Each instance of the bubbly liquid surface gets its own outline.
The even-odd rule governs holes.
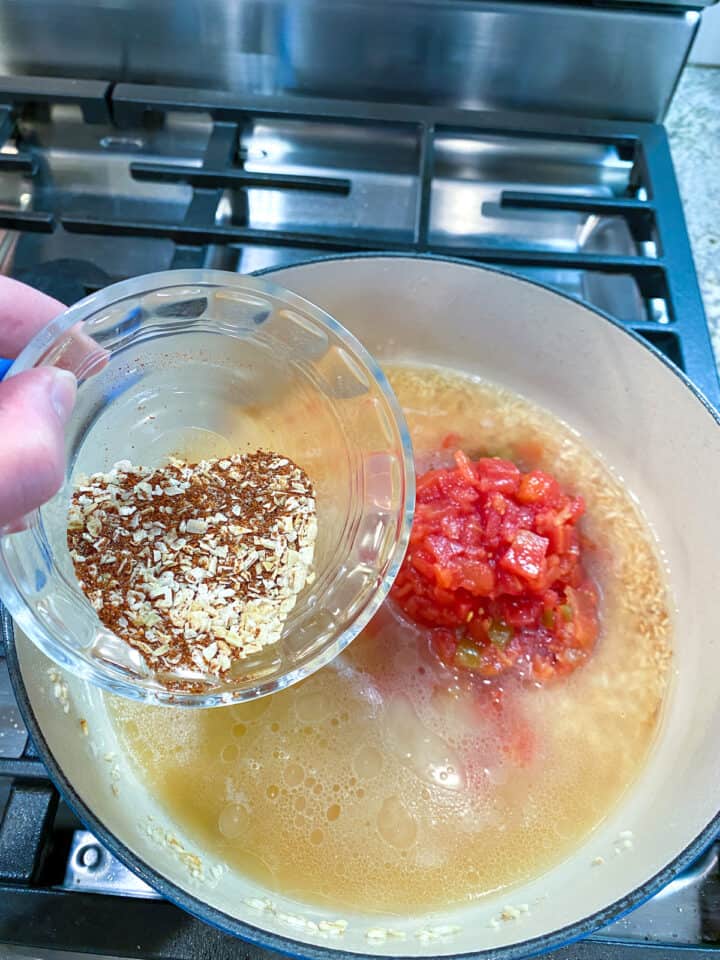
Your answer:
[[[450,372],[398,366],[388,374],[407,415],[420,470],[448,461],[448,453],[437,453],[449,431],[470,456],[499,455],[554,471],[566,488],[587,498],[584,531],[594,544],[587,561],[602,590],[602,633],[592,661],[573,675],[541,689],[505,683],[501,695],[466,678],[456,679],[430,656],[424,635],[398,617],[389,603],[339,660],[299,685],[256,703],[206,711],[174,710],[112,700],[111,707],[120,737],[142,777],[190,842],[272,890],[315,905],[380,912],[412,913],[468,901],[537,875],[569,855],[603,818],[640,772],[658,723],[669,656],[670,625],[663,574],[650,534],[629,495],[573,432],[546,413],[514,395]]]

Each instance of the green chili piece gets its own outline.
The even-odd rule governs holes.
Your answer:
[[[479,649],[471,643],[467,642],[462,642],[458,644],[455,653],[455,663],[456,665],[469,670],[478,669],[482,664],[483,660],[482,655]]]
[[[543,626],[552,631],[555,627],[555,612],[551,609],[545,609],[542,614],[541,621]]]
[[[499,619],[492,620],[488,629],[488,635],[492,643],[501,648],[503,650],[512,639],[514,634],[513,628],[504,621]]]

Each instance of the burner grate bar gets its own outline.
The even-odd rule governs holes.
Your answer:
[[[192,198],[186,210],[182,226],[191,238],[194,231],[202,230],[208,224],[214,224],[218,206],[222,198],[222,189],[207,185],[194,187]],[[231,165],[236,154],[239,133],[237,124],[225,123],[216,123],[213,128],[205,150],[203,161],[203,168],[223,168]],[[193,245],[194,241],[188,238],[187,245]],[[115,231],[103,229],[102,233]],[[155,236],[168,236],[162,233]]]
[[[50,212],[29,210],[25,211],[6,211],[0,210],[0,228],[31,233],[52,233],[56,225],[55,217]]]
[[[207,188],[232,189],[247,188],[304,190],[346,195],[350,194],[351,184],[348,179],[313,176],[251,173],[239,168],[218,168],[198,167],[150,162],[132,162],[130,166],[130,172],[134,179],[153,182],[181,183],[196,187]]]
[[[505,190],[501,193],[500,202],[501,207],[514,209],[570,211],[605,216],[621,215],[627,220],[636,239],[651,240],[655,218],[655,206],[646,201],[629,198],[614,198]]]
[[[643,139],[637,162],[639,176],[645,185],[654,208],[660,255],[672,266],[669,276],[667,296],[670,318],[682,324],[686,333],[683,344],[688,376],[696,382],[716,406],[720,405],[720,393],[708,327],[705,319],[698,279],[688,238],[684,215],[666,132],[662,126],[650,126]]]
[[[11,787],[9,797],[0,827],[0,881],[15,884],[30,884],[36,880],[46,853],[58,801],[58,793],[50,783],[31,784],[16,782]]]
[[[171,269],[198,269],[203,267],[205,258],[205,248],[202,246],[197,246],[176,244],[171,264]]]
[[[629,198],[616,198],[518,191],[506,190],[501,193],[501,205],[507,207],[529,209],[563,210],[595,213],[604,215],[621,214],[626,216],[635,212],[652,215],[654,207],[646,201]]]
[[[77,104],[81,109],[87,123],[101,123],[110,121],[110,111],[109,102],[112,85],[107,81],[81,80],[66,78],[51,78],[31,76],[0,76],[0,103],[24,108],[30,105],[55,104]]]
[[[21,153],[13,154],[4,154],[0,153],[0,171],[23,173],[33,177],[37,171],[37,162],[35,158],[29,155]]]
[[[34,157],[19,151],[14,154],[0,153],[0,171],[22,173],[32,176],[37,172],[37,163]],[[16,118],[13,109],[8,106],[0,106],[0,147],[4,145],[15,133]]]
[[[15,777],[33,781],[38,780],[47,780],[48,776],[47,770],[43,764],[39,759],[25,757],[12,758],[0,757],[0,776]]]
[[[434,125],[437,132],[466,132],[470,130],[499,135],[516,134],[526,137],[550,138],[571,141],[591,141],[611,145],[623,144],[632,147],[652,124],[624,121],[609,121],[580,117],[558,117],[535,113],[482,111],[412,104],[375,103],[317,98],[264,96],[242,97],[232,92],[118,83],[112,93],[113,116],[119,125],[131,125],[142,121],[144,114],[174,111],[204,112],[217,120],[232,120],[238,117],[278,117],[307,121],[334,120],[355,124],[390,124],[413,128]]]
[[[0,141],[3,145],[15,132],[15,117],[13,109],[8,106],[0,106]]]
[[[384,240],[380,242],[370,237],[299,231],[271,230],[231,225],[215,224],[200,227],[189,223],[162,223],[138,220],[109,220],[79,215],[63,215],[60,222],[67,232],[169,238],[188,246],[198,246],[213,243],[255,243],[303,248],[318,248],[342,252],[359,250],[413,254],[419,252],[418,243]],[[658,258],[516,248],[480,244],[467,245],[426,242],[428,251],[439,255],[474,260],[481,262],[596,270],[617,273],[647,274],[651,278],[661,278],[666,268],[664,261]]]
[[[418,249],[422,251],[428,249],[428,240],[434,171],[434,147],[435,129],[434,125],[430,124],[420,128],[420,150],[419,169],[420,185],[416,213],[416,223],[414,237]]]

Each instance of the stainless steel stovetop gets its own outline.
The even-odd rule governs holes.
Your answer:
[[[133,125],[123,130],[109,123],[87,124],[75,105],[53,107],[51,118],[18,123],[24,152],[33,156],[36,172],[31,176],[7,176],[0,180],[0,209],[41,211],[69,219],[65,229],[23,236],[19,245],[8,236],[4,246],[4,272],[21,271],[65,257],[85,262],[89,287],[96,268],[111,279],[168,268],[175,262],[175,242],[162,236],[152,237],[139,230],[127,236],[75,232],[76,222],[116,221],[182,226],[194,192],[188,182],[201,171],[213,134],[225,149],[219,165],[227,168],[234,153],[245,173],[285,178],[285,188],[252,187],[240,192],[223,183],[207,224],[219,229],[239,227],[268,235],[264,244],[210,244],[197,265],[250,272],[323,255],[337,234],[367,249],[413,244],[422,181],[417,168],[421,146],[414,123],[370,123],[361,126],[321,117],[314,122],[276,116],[255,118],[224,138],[207,114],[167,110],[162,125]],[[562,263],[575,254],[654,259],[660,255],[656,236],[635,234],[624,211],[572,209],[572,198],[647,200],[646,191],[635,183],[635,159],[628,145],[517,134],[512,137],[487,131],[436,130],[427,239],[428,247],[462,255],[472,245],[521,250],[527,247],[558,256],[558,264],[519,264],[519,270],[630,322],[671,322],[661,296],[646,301],[633,272],[600,272]],[[519,191],[538,197],[560,194],[570,205],[541,209],[537,203],[508,203],[507,193]],[[305,234],[297,248],[273,242],[273,233]],[[313,178],[313,189],[292,188],[299,178]],[[314,245],[313,235],[326,241]]]
[[[132,275],[181,266],[204,266],[246,272],[331,254],[368,250],[452,256],[495,265],[548,284],[606,312],[678,363],[715,403],[720,391],[664,129],[652,124],[339,101],[235,97],[230,94],[98,82],[0,78],[0,262],[0,271],[23,279],[69,303],[110,282]],[[220,958],[262,954],[198,923],[163,901],[100,846],[57,797],[21,723],[4,660],[0,659],[0,896],[0,957],[117,956],[183,960],[205,955]],[[720,955],[720,870],[715,846],[688,871],[640,909],[585,943],[559,952],[557,957],[623,960],[649,949],[666,960],[670,949],[683,947],[682,960]]]

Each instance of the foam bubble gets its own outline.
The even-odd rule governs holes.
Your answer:
[[[231,743],[224,746],[221,752],[221,760],[225,763],[232,763],[237,760],[239,753],[237,746]]]
[[[422,723],[410,700],[404,695],[391,700],[386,706],[383,718],[383,729],[388,747],[400,762],[408,766],[417,776],[429,783],[450,790],[463,790],[466,782],[462,761],[456,750],[448,743]]]
[[[306,724],[313,724],[320,723],[331,715],[334,705],[331,698],[321,689],[309,688],[305,685],[295,704],[295,713],[299,720]]]
[[[286,764],[283,773],[283,778],[286,784],[290,787],[298,787],[303,781],[305,774],[303,767],[300,764],[293,762]]]

